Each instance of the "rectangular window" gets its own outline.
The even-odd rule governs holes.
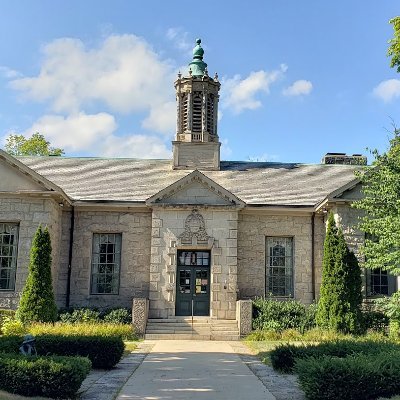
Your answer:
[[[101,233],[99,234],[93,234],[92,259],[91,294],[118,294],[119,290],[121,251],[122,234],[118,233]]]
[[[266,295],[272,294],[270,295],[281,297],[289,297],[293,296],[293,238],[279,237],[266,237]]]
[[[15,290],[15,279],[17,263],[18,232],[18,224],[12,223],[0,223],[0,290]]]
[[[367,296],[388,296],[392,294],[396,291],[396,277],[388,273],[388,271],[379,268],[372,270],[366,270],[367,282]]]

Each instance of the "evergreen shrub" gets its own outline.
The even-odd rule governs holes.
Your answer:
[[[314,304],[306,306],[299,302],[294,300],[280,301],[269,298],[259,298],[253,301],[253,329],[263,330],[282,331],[288,329],[296,329],[303,332],[314,327],[315,325],[315,317],[316,307]]]
[[[326,342],[319,344],[310,344],[298,346],[289,344],[279,346],[270,352],[271,363],[274,369],[283,372],[292,373],[297,360],[311,357],[316,358],[321,358],[325,356],[344,358],[353,354],[365,354],[376,355],[382,352],[396,351],[400,352],[400,345],[392,342],[376,342],[367,340],[363,341],[340,340],[332,342]]]
[[[70,398],[75,394],[90,371],[91,363],[87,358],[79,357],[66,357],[42,356],[38,357],[34,356],[30,357],[14,354],[6,354],[4,353],[0,355],[0,389],[10,392],[26,396],[43,396],[53,398]]]
[[[89,358],[94,368],[110,369],[118,363],[123,355],[124,345],[122,338],[117,336],[112,336],[108,337],[102,336],[82,336],[44,335],[39,335],[34,337],[36,338],[36,348],[38,355],[80,356]],[[5,336],[0,338],[0,352],[7,353],[18,353],[23,339],[19,336]]]
[[[328,225],[324,243],[324,251],[322,271],[322,281],[316,317],[316,321],[318,326],[324,329],[330,329],[346,333],[361,333],[363,326],[362,327],[361,305],[362,301],[361,284],[361,271],[354,253],[349,250],[347,246],[341,229],[337,228],[333,214],[329,213]]]
[[[17,319],[24,323],[28,323],[36,321],[41,322],[54,322],[57,318],[57,307],[55,302],[52,284],[51,269],[51,241],[49,232],[46,227],[43,231],[41,226],[39,226],[34,236],[30,254],[29,272],[22,294],[18,309],[16,315]]]
[[[315,358],[298,359],[296,363],[295,371],[298,375],[300,385],[309,400],[335,400],[339,399],[354,400],[374,400],[384,396],[385,398],[400,394],[400,351],[390,352],[386,351],[373,354],[369,353],[359,354],[354,354],[342,359],[337,357],[327,356]]]

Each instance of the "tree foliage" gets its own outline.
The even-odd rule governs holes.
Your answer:
[[[332,212],[328,220],[328,225],[324,245],[324,252],[322,272],[322,281],[316,319],[317,325],[323,328],[348,333],[355,333],[360,330],[361,322],[361,313],[360,306],[362,301],[361,286],[361,274],[357,259],[347,246],[342,231],[337,227]]]
[[[362,189],[364,196],[361,200],[355,202],[353,206],[364,211],[364,215],[361,220],[360,229],[366,233],[365,245],[360,249],[365,256],[365,267],[373,269],[378,268],[391,271],[395,275],[400,274],[400,130],[395,127],[388,151],[380,155],[377,150],[373,151],[374,159],[371,167],[365,167],[363,171],[357,174],[362,184]]]
[[[55,148],[50,146],[50,142],[46,141],[45,137],[41,133],[36,132],[32,137],[28,139],[22,135],[10,134],[6,140],[5,151],[10,154],[14,156],[60,156],[64,154],[64,150],[60,148]]]
[[[394,36],[389,42],[388,56],[391,57],[391,61],[390,66],[393,67],[397,67],[397,72],[400,72],[400,16],[397,16],[389,21],[393,26],[394,32]]]
[[[18,319],[24,322],[54,322],[57,317],[57,307],[55,302],[52,284],[51,269],[51,241],[49,232],[47,228],[43,230],[40,225],[34,236],[30,256],[29,272],[16,315]]]

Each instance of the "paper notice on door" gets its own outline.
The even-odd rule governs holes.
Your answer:
[[[201,293],[201,286],[200,285],[196,285],[196,293]]]
[[[190,284],[190,279],[186,279],[185,284],[188,285]]]
[[[201,279],[196,279],[196,285],[201,285]]]
[[[202,279],[201,281],[201,285],[207,285],[208,284],[208,280],[206,279]]]

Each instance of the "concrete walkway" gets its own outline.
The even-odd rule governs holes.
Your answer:
[[[143,362],[125,384],[118,395],[117,400],[141,399],[146,400],[172,400],[176,399],[205,400],[211,399],[216,400],[222,399],[239,400],[245,399],[260,400],[275,400],[275,398],[243,362],[228,342],[198,341],[158,341]]]

